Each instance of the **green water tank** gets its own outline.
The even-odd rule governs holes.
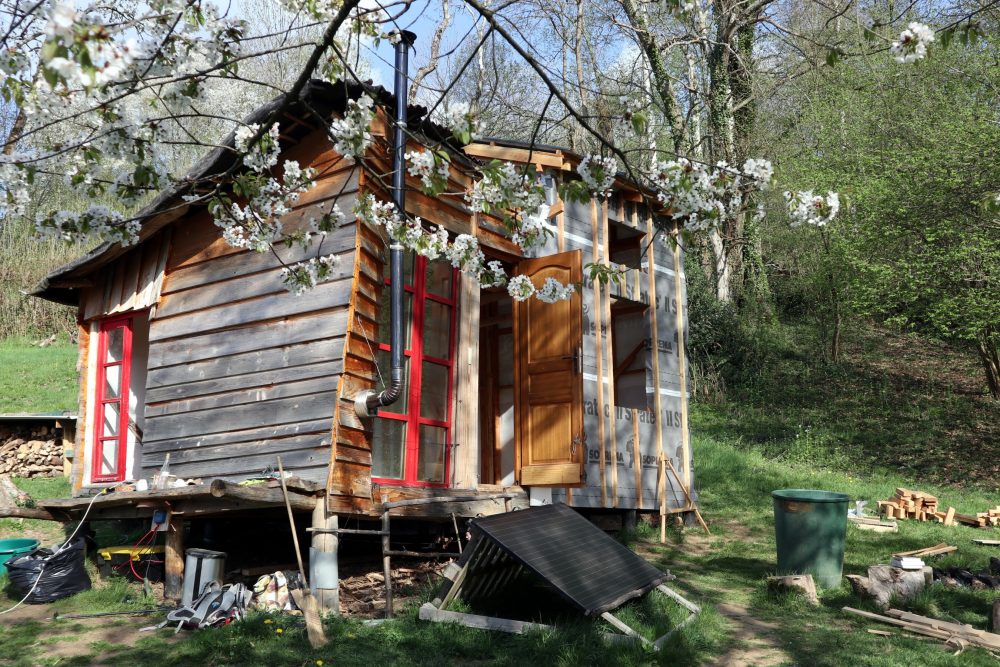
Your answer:
[[[773,491],[778,574],[812,574],[817,586],[824,588],[837,587],[841,584],[849,495],[841,493],[819,490],[795,489],[783,489]]]

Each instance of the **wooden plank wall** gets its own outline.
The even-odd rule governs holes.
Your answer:
[[[145,241],[96,273],[93,279],[93,285],[82,290],[79,317],[81,321],[90,321],[98,317],[146,309],[156,304],[159,298],[166,265],[167,254],[170,244],[170,230],[166,229]]]
[[[185,478],[212,477],[242,479],[272,466],[280,453],[285,467],[307,480],[326,481],[336,392],[344,366],[343,351],[356,254],[353,209],[359,181],[353,165],[335,155],[324,140],[305,141],[285,156],[320,169],[321,178],[284,220],[285,230],[303,228],[308,217],[317,217],[337,204],[349,221],[323,238],[317,236],[307,248],[276,246],[275,253],[257,253],[228,246],[205,211],[176,225],[160,301],[151,320],[142,463],[145,477],[151,475],[169,451],[171,472]],[[339,258],[333,278],[297,297],[281,285],[281,265],[333,253]]]

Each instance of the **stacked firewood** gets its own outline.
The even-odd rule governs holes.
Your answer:
[[[58,476],[63,474],[63,443],[56,439],[52,428],[41,426],[31,429],[0,429],[0,474],[8,474],[19,477]]]
[[[911,519],[922,521],[936,521],[950,526],[958,523],[974,527],[991,527],[1000,526],[1000,505],[974,515],[958,514],[952,506],[945,511],[940,511],[938,498],[925,492],[913,491],[903,488],[897,488],[893,497],[884,501],[878,501],[878,512],[888,518]]]

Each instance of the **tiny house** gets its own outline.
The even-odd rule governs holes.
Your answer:
[[[368,194],[389,200],[381,175],[392,172],[389,125],[379,111],[364,168],[334,152],[323,127],[361,93],[361,87],[312,81],[280,119],[282,157],[317,169],[318,181],[282,222],[287,231],[338,208],[345,216],[341,225],[309,246],[275,244],[274,252],[258,253],[229,246],[204,205],[189,200],[183,187],[163,193],[145,207],[139,243],[129,247],[108,243],[48,276],[33,294],[78,309],[80,401],[72,480],[75,495],[154,475],[169,454],[169,472],[186,479],[239,481],[262,474],[280,454],[287,470],[323,487],[327,513],[343,516],[374,516],[384,502],[439,497],[485,498],[502,489],[534,504],[557,502],[588,510],[680,511],[693,508],[693,468],[686,421],[685,286],[680,248],[652,239],[660,212],[637,186],[619,177],[610,197],[581,204],[560,201],[559,184],[575,176],[581,156],[559,148],[488,139],[460,147],[418,107],[409,107],[410,148],[441,144],[452,155],[447,194],[429,198],[408,175],[406,211],[453,234],[473,234],[488,257],[539,285],[549,276],[578,287],[570,300],[554,303],[513,301],[504,288],[484,289],[447,263],[407,254],[404,270],[405,372],[402,397],[373,417],[358,416],[356,398],[386,385],[390,348],[386,235],[353,215],[356,200]],[[496,159],[530,166],[544,186],[552,209],[546,246],[526,257],[491,216],[471,212],[463,198],[481,163]],[[336,254],[334,276],[299,296],[282,286],[282,267],[312,256]],[[225,172],[236,160],[232,137],[195,167],[197,178]],[[623,281],[606,285],[587,280],[584,265],[605,260],[628,267]],[[278,108],[276,101],[247,120],[258,123]],[[381,106],[392,109],[393,97],[380,89]],[[473,513],[499,510],[469,505]]]

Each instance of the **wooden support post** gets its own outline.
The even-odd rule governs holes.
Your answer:
[[[1000,598],[994,600],[992,608],[991,623],[991,628],[994,633],[1000,633]]]
[[[690,490],[692,484],[691,465],[691,457],[688,421],[687,374],[685,325],[683,302],[681,254],[678,228],[674,233],[674,243],[673,258],[675,291],[677,338],[678,369],[680,392],[681,438],[682,446],[683,486]],[[685,494],[689,495],[686,489]]]
[[[594,298],[593,319],[595,328],[597,384],[599,470],[601,501],[601,507],[608,507],[606,476],[606,451],[605,410],[603,361],[601,289],[596,281],[593,285]],[[598,229],[598,216],[596,200],[591,199],[591,211],[593,254],[593,263],[600,263],[601,259]]]
[[[393,614],[393,598],[391,574],[391,558],[390,517],[389,510],[384,510],[382,518],[382,530],[383,570],[385,590],[385,618],[392,618]]]
[[[661,544],[666,542],[666,476],[662,461],[664,455],[663,438],[663,418],[660,382],[661,378],[659,362],[659,354],[656,288],[655,281],[654,226],[653,217],[647,213],[647,264],[651,327],[652,347],[654,404],[656,412],[656,432],[657,456],[660,461],[659,466],[658,487],[657,491],[660,510],[660,540]]]
[[[183,517],[171,513],[168,522],[165,549],[165,575],[164,598],[175,602],[180,601],[183,593],[184,561],[184,532],[185,522]]]
[[[617,508],[619,495],[618,474],[618,464],[617,421],[615,379],[614,369],[615,365],[613,341],[613,330],[611,314],[611,293],[610,284],[605,284],[602,289],[604,298],[603,311],[600,315],[606,328],[605,345],[605,350],[598,353],[605,353],[607,357],[608,401],[610,416],[609,425],[610,431],[611,453],[610,459],[611,507]],[[606,263],[610,261],[609,206],[607,197],[602,201],[601,214],[602,256]]]
[[[317,530],[313,532],[311,544],[310,565],[313,570],[310,574],[310,581],[314,590],[314,595],[323,613],[339,615],[340,611],[339,596],[339,574],[338,561],[339,533],[325,531],[339,530],[339,517],[335,514],[328,514],[325,502],[321,500],[316,503],[312,516],[312,527]]]

